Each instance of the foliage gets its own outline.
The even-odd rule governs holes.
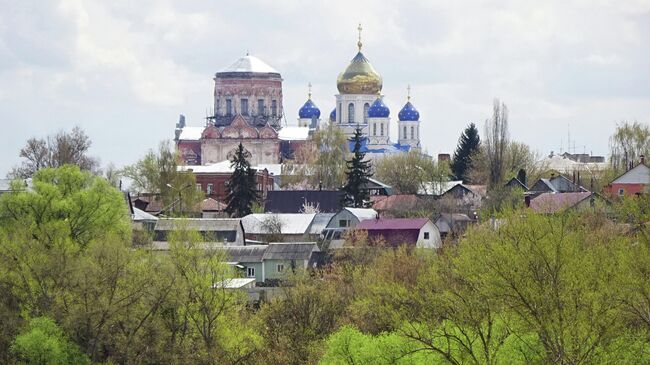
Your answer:
[[[32,177],[39,170],[45,168],[54,168],[63,166],[68,164],[77,166],[81,169],[87,171],[95,171],[99,164],[97,159],[86,155],[91,145],[91,140],[80,127],[74,127],[71,132],[67,132],[61,131],[54,135],[49,136],[45,139],[30,138],[20,152],[20,157],[24,158],[20,166],[14,167],[8,176],[15,179]]]
[[[312,189],[316,188],[331,189],[338,189],[345,183],[345,159],[348,152],[348,145],[345,136],[341,130],[332,124],[328,123],[315,132],[311,143],[304,144],[297,152],[293,160],[286,161],[283,167],[283,187],[290,189]]]
[[[449,179],[449,171],[447,163],[437,163],[425,154],[413,151],[383,157],[375,163],[375,177],[379,180],[391,186],[396,194],[418,194],[421,190],[430,193],[437,193],[440,189],[438,188]]]
[[[364,161],[365,157],[365,153],[361,152],[361,142],[363,137],[361,128],[356,128],[354,136],[349,140],[354,142],[353,157],[346,161],[347,170],[345,173],[347,177],[347,182],[341,189],[345,194],[343,198],[343,202],[344,206],[356,207],[358,208],[368,206],[369,192],[363,187],[369,182],[369,178],[372,177],[371,169],[371,165],[369,161]]]
[[[131,180],[130,189],[132,193],[149,193],[159,195],[165,210],[179,216],[185,213],[195,211],[203,197],[203,193],[195,189],[196,183],[195,176],[191,172],[180,169],[181,162],[179,153],[172,150],[168,141],[160,142],[157,152],[150,150],[143,158],[132,165],[124,167],[121,171],[121,175]]]
[[[506,170],[506,152],[508,148],[509,141],[508,122],[508,110],[505,104],[495,99],[493,105],[493,114],[491,118],[485,121],[485,136],[483,140],[484,149],[487,159],[487,164],[489,172],[488,185],[495,186],[499,184],[503,181]]]
[[[26,329],[17,336],[11,348],[20,363],[39,365],[43,365],[90,364],[90,359],[84,354],[79,349],[74,343],[70,343],[61,330],[52,319],[45,317],[37,317],[31,319]]]
[[[636,121],[632,122],[624,121],[617,126],[616,132],[610,138],[610,162],[613,169],[620,173],[639,162],[641,155],[650,156],[650,127],[646,124]]]
[[[251,213],[253,204],[259,201],[260,197],[257,189],[256,170],[251,168],[249,160],[251,156],[249,152],[240,143],[234,152],[231,159],[231,166],[234,170],[229,179],[226,185],[226,189],[227,195],[225,201],[228,204],[224,211],[234,217],[242,217]]]
[[[474,123],[470,123],[470,125],[464,130],[459,139],[457,147],[455,151],[451,165],[451,170],[456,180],[460,180],[467,183],[471,183],[469,176],[469,171],[473,168],[472,161],[473,157],[478,151],[481,143],[479,133]]]

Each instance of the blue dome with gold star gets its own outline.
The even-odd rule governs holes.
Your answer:
[[[301,118],[305,118],[310,119],[314,117],[319,118],[320,116],[320,112],[319,108],[315,105],[311,99],[308,99],[306,103],[299,109],[299,117]]]
[[[399,121],[419,121],[419,113],[415,107],[414,107],[410,101],[408,101],[400,111],[398,114]]]
[[[390,111],[388,107],[384,104],[380,97],[378,97],[369,108],[368,111],[368,117],[371,118],[384,118],[389,117]]]

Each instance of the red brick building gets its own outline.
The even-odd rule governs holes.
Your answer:
[[[223,203],[227,195],[226,188],[226,183],[229,179],[233,171],[228,160],[223,162],[210,165],[192,166],[185,166],[185,169],[194,173],[196,180],[196,188],[204,193],[206,198],[210,198]],[[257,189],[262,199],[266,198],[267,192],[274,189],[274,176],[266,169],[258,169],[256,175],[257,185]]]

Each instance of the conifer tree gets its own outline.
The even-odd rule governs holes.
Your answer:
[[[346,161],[347,172],[346,170],[347,181],[341,190],[344,192],[343,201],[344,206],[351,207],[365,207],[369,198],[368,191],[363,188],[368,182],[372,175],[371,171],[371,165],[369,161],[364,161],[365,157],[365,153],[361,152],[361,142],[363,137],[361,128],[357,127],[354,136],[349,140],[354,143],[353,151],[354,154],[351,160]]]
[[[468,181],[469,171],[472,167],[472,158],[476,152],[477,153],[480,146],[480,139],[478,130],[473,122],[463,131],[460,137],[451,165],[452,172],[456,180]]]
[[[249,160],[251,156],[250,152],[245,149],[240,142],[231,159],[231,167],[235,169],[226,185],[226,189],[227,195],[225,200],[227,204],[225,211],[233,217],[242,217],[251,213],[253,204],[258,201],[260,197],[256,188],[256,170],[251,168]]]

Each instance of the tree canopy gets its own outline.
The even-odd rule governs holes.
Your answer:
[[[345,194],[343,197],[343,205],[351,207],[364,207],[368,205],[369,193],[364,187],[369,182],[369,178],[372,177],[371,166],[370,162],[365,160],[365,153],[361,152],[361,145],[363,136],[361,128],[357,127],[354,134],[349,141],[354,142],[353,155],[351,159],[346,161],[347,170],[345,173],[347,177],[347,182],[341,189]]]
[[[478,151],[481,143],[480,139],[479,132],[474,123],[470,123],[470,125],[464,130],[459,139],[458,144],[453,157],[452,163],[450,164],[451,170],[456,180],[460,180],[469,183],[471,182],[469,178],[469,172],[472,168],[472,159]]]
[[[225,200],[227,205],[225,211],[232,216],[237,217],[242,217],[252,213],[253,204],[259,201],[260,197],[257,189],[256,170],[251,167],[249,160],[251,156],[241,143],[233,152],[231,159],[231,166],[234,170],[229,179],[226,185],[226,189],[227,195]]]

